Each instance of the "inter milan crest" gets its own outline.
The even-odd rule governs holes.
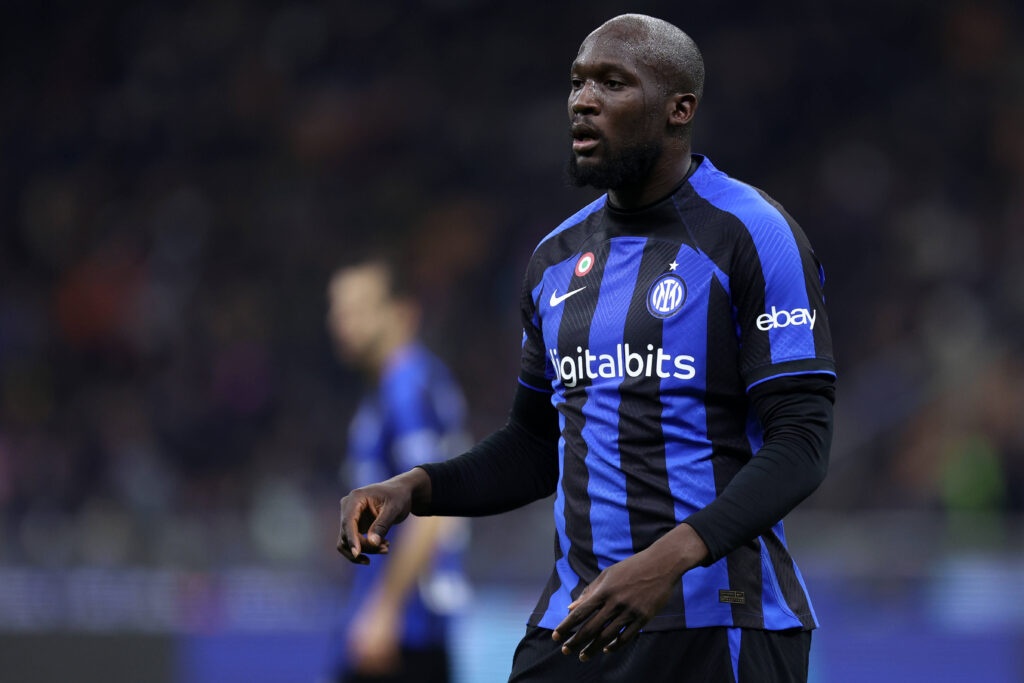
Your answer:
[[[656,280],[650,288],[647,297],[647,306],[650,313],[654,316],[660,318],[668,318],[679,311],[687,297],[687,290],[684,281],[679,277],[673,274],[665,274]]]
[[[594,264],[595,260],[594,254],[591,252],[586,252],[579,259],[575,268],[575,274],[577,277],[581,277],[585,275],[590,271]]]

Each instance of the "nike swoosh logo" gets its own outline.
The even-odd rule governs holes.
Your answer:
[[[558,305],[570,297],[586,288],[585,286],[566,293],[560,296],[557,296],[557,289],[553,291],[548,304],[553,307]]]

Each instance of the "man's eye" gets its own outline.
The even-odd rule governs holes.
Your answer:
[[[607,88],[613,89],[617,89],[622,87],[625,85],[621,82],[613,79],[609,79],[604,82]]]
[[[571,80],[571,85],[573,89],[578,89],[582,87],[583,85],[583,80],[581,79],[574,78],[572,79]]]

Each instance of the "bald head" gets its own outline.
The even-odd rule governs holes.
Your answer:
[[[663,20],[642,14],[623,14],[605,22],[587,37],[587,41],[597,37],[610,37],[620,40],[629,47],[638,61],[646,65],[656,73],[666,94],[677,93],[693,93],[699,101],[702,97],[704,81],[704,65],[702,56],[695,42],[679,28]]]

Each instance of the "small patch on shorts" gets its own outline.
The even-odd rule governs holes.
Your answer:
[[[719,590],[719,603],[740,604],[742,605],[746,603],[745,593],[743,591],[731,590]]]

